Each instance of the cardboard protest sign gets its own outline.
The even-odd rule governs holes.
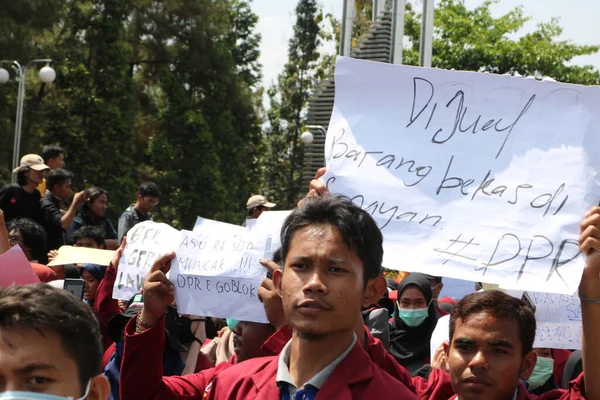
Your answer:
[[[15,284],[20,285],[34,283],[39,283],[40,281],[27,258],[19,246],[15,245],[10,249],[0,256],[0,287],[6,287]]]
[[[47,265],[50,266],[72,264],[88,263],[108,266],[110,263],[114,255],[114,251],[110,250],[97,249],[93,248],[68,246],[61,246],[58,251],[58,255]]]
[[[263,266],[255,267],[255,262],[245,254],[253,248],[249,233],[245,227],[238,227],[237,233],[224,223],[221,230],[217,221],[211,221],[204,229],[200,226],[196,226],[193,232],[182,230],[176,248],[176,258],[172,261],[170,279],[175,287],[175,295],[179,312],[200,315],[223,317],[256,322],[267,322],[263,307],[258,298],[257,291],[266,275],[266,271]]]
[[[584,259],[577,248],[578,227],[585,211],[600,200],[600,190],[596,177],[600,168],[600,158],[595,153],[600,146],[600,87],[589,87],[495,75],[421,68],[370,62],[340,57],[337,62],[335,103],[325,145],[325,155],[328,173],[322,178],[332,193],[346,195],[373,216],[384,235],[384,266],[392,269],[421,272],[460,279],[498,284],[507,288],[572,294],[578,286]]]
[[[140,291],[143,285],[143,281],[158,257],[174,250],[179,236],[179,231],[166,224],[149,221],[145,221],[134,226],[127,234],[127,243],[119,263],[117,277],[113,291],[113,299],[129,300],[134,295]]]

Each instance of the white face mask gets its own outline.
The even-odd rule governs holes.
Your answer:
[[[76,399],[72,397],[65,397],[54,395],[41,393],[20,391],[8,391],[0,393],[0,400],[85,400],[88,396],[91,384],[91,379],[87,385],[84,395]]]

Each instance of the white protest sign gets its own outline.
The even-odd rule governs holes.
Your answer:
[[[292,211],[287,209],[286,211],[273,211],[263,212],[256,221],[250,231],[250,236],[254,245],[252,251],[247,254],[252,257],[255,267],[260,266],[258,262],[260,258],[272,260],[273,253],[281,247],[281,229],[285,221]]]
[[[166,224],[149,221],[145,221],[134,226],[127,234],[127,243],[119,263],[117,277],[113,291],[113,298],[124,300],[128,300],[141,290],[145,278],[157,258],[169,252],[174,251],[179,235],[179,231]]]
[[[196,226],[193,232],[182,230],[176,248],[176,257],[172,262],[170,279],[175,287],[175,295],[179,312],[189,314],[232,318],[240,320],[258,322],[267,322],[263,306],[257,295],[257,291],[266,275],[267,270],[246,254],[252,251],[253,246],[248,229],[242,227],[205,219],[203,223]]]
[[[500,284],[508,288],[572,294],[578,285],[583,265],[577,242],[579,224],[585,211],[600,200],[600,189],[595,177],[600,169],[600,158],[596,153],[600,145],[600,87],[589,87],[495,75],[421,68],[370,62],[340,57],[337,62],[335,103],[325,145],[325,155],[328,173],[322,178],[332,193],[346,195],[374,217],[384,236],[384,266],[393,269],[421,272],[460,279]]]
[[[546,348],[581,349],[582,337],[581,305],[577,295],[566,295],[532,292],[528,292],[529,296],[536,307],[535,313],[537,325],[534,347]]]
[[[196,221],[194,227],[193,231],[209,232],[213,229],[219,232],[229,232],[232,234],[237,234],[246,230],[244,227],[236,225],[218,221],[204,218],[198,216]]]
[[[256,223],[257,219],[253,218],[251,219],[246,219],[245,221],[245,225],[248,230],[252,230]]]

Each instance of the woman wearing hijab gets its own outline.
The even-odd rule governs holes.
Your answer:
[[[80,274],[85,283],[84,290],[84,301],[88,304],[93,307],[96,297],[100,283],[104,277],[107,267],[95,264],[84,264],[81,268]]]
[[[392,319],[390,337],[390,354],[412,374],[430,362],[430,340],[439,316],[432,301],[432,293],[430,283],[423,274],[413,273],[401,280],[398,286],[398,293],[397,308]]]

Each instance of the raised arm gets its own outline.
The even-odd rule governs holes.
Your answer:
[[[216,373],[215,369],[211,369],[181,377],[163,377],[163,351],[166,343],[164,311],[173,302],[173,288],[165,274],[170,268],[170,263],[175,253],[169,253],[157,259],[144,282],[144,306],[141,313],[137,317],[130,320],[125,330],[125,340],[120,379],[120,394],[122,400],[141,400],[202,399],[205,388]]]
[[[112,298],[113,290],[117,275],[117,268],[125,246],[126,241],[124,241],[115,253],[107,269],[104,277],[101,281],[98,287],[96,299],[94,303],[94,311],[99,322],[102,336],[102,341],[105,351],[112,343],[112,341],[108,334],[108,324],[112,317],[120,312],[118,302],[118,300]]]
[[[579,288],[579,296],[581,301],[583,336],[582,351],[586,399],[600,399],[600,352],[600,341],[598,341],[598,332],[600,332],[600,207],[594,207],[585,214],[585,218],[580,227],[580,235],[579,239],[580,249],[587,257]]]
[[[66,230],[72,224],[80,205],[85,201],[85,191],[80,191],[74,195],[73,199],[68,209],[65,213],[61,215],[60,219],[61,227]]]

